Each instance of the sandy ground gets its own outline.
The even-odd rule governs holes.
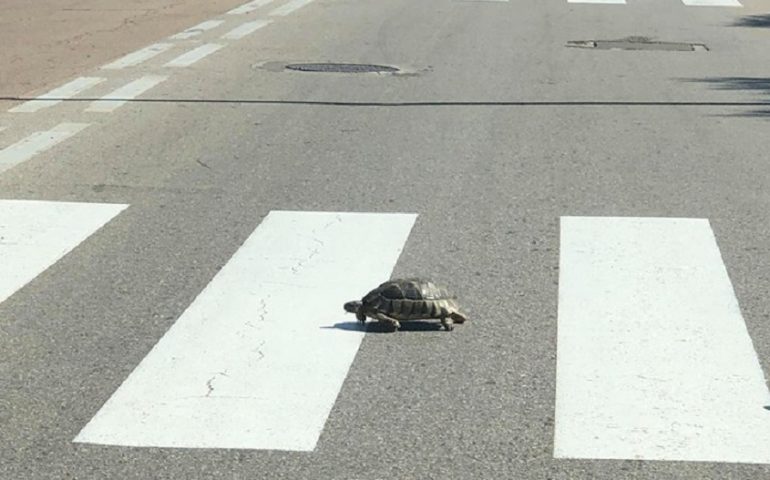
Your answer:
[[[244,0],[2,0],[0,7],[0,96],[18,96],[29,95],[54,86],[66,79],[205,20],[246,2]]]

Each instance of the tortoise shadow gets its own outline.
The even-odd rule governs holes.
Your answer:
[[[319,328],[328,329],[333,328],[342,330],[363,332],[370,333],[396,333],[387,325],[381,322],[373,321],[369,321],[365,324],[356,321],[338,322],[331,326],[323,326]],[[398,330],[402,332],[419,331],[436,331],[444,329],[439,322],[418,321],[401,322],[401,328]]]

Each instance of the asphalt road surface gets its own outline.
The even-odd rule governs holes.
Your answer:
[[[0,16],[0,430],[0,479],[393,479],[397,478],[636,479],[770,478],[770,399],[762,372],[770,372],[770,174],[770,1],[651,0],[646,2],[329,0],[94,2],[4,2]],[[471,319],[448,333],[431,321],[408,324],[393,334],[372,323],[362,327],[341,307],[391,276],[426,276],[449,287]],[[316,73],[286,69],[286,64],[331,62],[393,66],[396,73]]]

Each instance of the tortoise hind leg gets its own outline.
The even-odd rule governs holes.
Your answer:
[[[377,312],[375,316],[379,321],[384,322],[390,325],[394,330],[398,330],[400,328],[400,324],[399,321],[382,313]]]
[[[459,323],[461,324],[468,320],[467,316],[465,314],[458,312],[451,312],[450,316],[454,323]]]

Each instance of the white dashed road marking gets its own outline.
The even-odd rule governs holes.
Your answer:
[[[685,5],[690,6],[708,6],[731,7],[742,7],[742,4],[737,0],[682,0]]]
[[[158,55],[172,48],[174,44],[164,43],[157,43],[159,44],[154,44],[127,55],[113,62],[102,67],[102,69],[121,69],[137,65]]]
[[[272,2],[274,0],[255,0],[235,8],[227,12],[228,14],[235,15],[246,14],[256,10]]]
[[[0,277],[0,303],[5,300],[65,255],[128,206],[125,205],[13,200],[0,200],[0,263],[2,270]]]
[[[268,25],[273,22],[270,20],[256,20],[258,21],[248,22],[243,24],[237,27],[225,34],[220,38],[230,40],[235,40],[240,39]]]
[[[601,4],[626,4],[626,0],[568,0],[568,3],[580,3]]]
[[[201,23],[184,31],[171,36],[170,39],[177,40],[182,40],[191,38],[195,36],[199,35],[204,32],[215,28],[225,22],[222,20],[210,20]]]
[[[314,0],[292,0],[284,5],[275,9],[268,14],[271,16],[285,16],[312,2]]]
[[[186,67],[195,63],[205,57],[224,47],[224,45],[216,44],[204,44],[194,49],[179,56],[165,64],[166,67]]]
[[[88,126],[90,124],[78,123],[62,123],[50,130],[41,132],[37,132],[8,147],[0,151],[0,173],[5,171],[31,158],[35,155],[45,151],[76,134]]]
[[[91,112],[111,112],[123,105],[128,101],[133,99],[167,79],[165,76],[145,76],[130,83],[102,97],[100,100],[92,102],[86,111]]]
[[[411,231],[416,214],[397,214],[274,211],[270,213],[73,441],[114,445],[197,448],[226,448],[313,451],[363,337],[354,317],[343,311],[343,303],[361,296],[389,276]],[[361,232],[377,232],[361,242]]]
[[[554,456],[562,458],[581,458],[770,463],[770,424],[770,395],[709,221],[699,219],[563,217],[561,221],[561,241],[558,326],[555,441]]]
[[[37,97],[33,100],[28,101],[9,110],[9,112],[16,113],[32,113],[50,107],[59,103],[64,99],[72,97],[104,81],[104,78],[92,77],[80,77],[57,88]]]

